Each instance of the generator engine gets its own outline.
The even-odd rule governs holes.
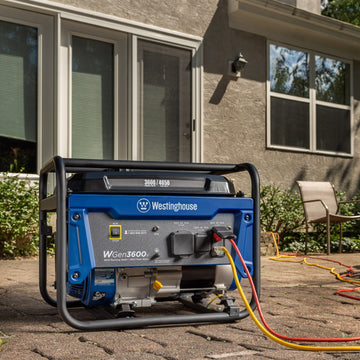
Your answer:
[[[133,327],[148,325],[200,321],[225,321],[238,319],[248,315],[234,306],[229,291],[236,288],[230,264],[222,248],[226,248],[232,254],[238,273],[243,277],[247,276],[228,239],[235,241],[258,288],[259,278],[258,215],[259,209],[257,170],[250,164],[238,165],[190,164],[136,162],[66,159],[55,157],[42,170],[40,176],[40,290],[44,299],[50,304],[57,307],[62,318],[73,327],[86,330]],[[128,320],[138,308],[147,308],[164,301],[189,301],[199,306],[212,294],[223,297],[225,306],[216,314],[182,315]],[[52,232],[47,223],[47,214],[56,211],[57,222],[56,251],[56,301],[47,292],[47,263],[46,250],[47,238]],[[118,311],[117,316],[126,318],[121,321],[105,320],[85,322],[74,318],[67,308],[81,305],[87,308],[109,307]],[[245,197],[242,192],[236,192],[232,183],[221,172],[249,171],[252,181],[252,197]],[[48,175],[51,171],[56,173],[56,185],[53,195],[47,195]]]

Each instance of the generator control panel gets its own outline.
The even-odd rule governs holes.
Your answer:
[[[141,195],[114,193],[112,191],[94,194],[83,192],[69,195],[68,205],[69,239],[69,250],[72,255],[69,261],[69,272],[77,276],[70,276],[70,281],[75,284],[84,281],[92,268],[99,267],[149,267],[172,266],[217,265],[228,264],[228,260],[220,253],[214,251],[214,246],[224,245],[231,252],[231,246],[227,241],[220,244],[212,238],[213,228],[224,228],[233,233],[239,248],[243,250],[245,259],[252,269],[252,245],[253,199],[243,197],[236,197],[229,191],[225,195],[221,187],[222,196],[198,196],[180,195],[177,187],[177,195],[153,195],[153,191],[149,194],[143,191]],[[240,265],[239,270],[245,275]],[[129,182],[129,174],[125,175]],[[116,192],[124,190],[117,188]],[[139,175],[134,174],[137,179]]]

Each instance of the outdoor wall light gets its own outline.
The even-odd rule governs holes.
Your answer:
[[[241,76],[241,72],[245,67],[248,62],[247,61],[242,54],[243,53],[239,53],[239,54],[234,60],[230,60],[229,63],[229,75],[233,77],[238,78]]]

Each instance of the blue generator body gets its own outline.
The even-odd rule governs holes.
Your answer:
[[[221,247],[225,247],[231,253],[240,277],[247,276],[228,239],[233,239],[241,252],[247,267],[258,286],[258,199],[254,196],[246,197],[240,192],[236,192],[232,183],[224,175],[218,175],[219,170],[232,172],[233,168],[199,163],[199,168],[191,164],[119,162],[84,161],[57,157],[42,171],[40,209],[40,289],[45,300],[52,305],[58,306],[61,316],[72,326],[84,329],[119,328],[143,326],[148,324],[223,320],[233,320],[245,316],[230,294],[235,288],[231,266]],[[140,320],[134,316],[139,309],[174,300],[192,303],[195,307],[202,308],[200,316],[181,318],[185,315],[172,316],[166,320],[156,316],[151,320]],[[54,211],[57,215],[56,272],[57,300],[52,299],[46,289],[46,239],[52,232],[45,223],[47,214]],[[116,319],[86,322],[73,318],[67,308],[79,305],[86,308],[100,306],[113,308]],[[50,172],[56,172],[56,186],[54,194],[49,196],[44,182]],[[205,308],[209,296],[220,296],[222,305],[213,310]],[[234,169],[240,171],[248,170],[254,183],[257,174],[252,166],[248,165]],[[257,184],[251,188],[256,192]]]

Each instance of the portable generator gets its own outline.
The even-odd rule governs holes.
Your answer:
[[[235,288],[232,271],[228,260],[220,249],[222,245],[232,253],[238,272],[244,278],[246,274],[227,239],[234,239],[252,276],[258,295],[260,284],[259,239],[259,179],[255,167],[250,164],[212,164],[66,159],[56,156],[44,166],[40,174],[40,290],[45,301],[57,308],[62,318],[71,326],[85,330],[140,327],[148,325],[154,325],[238,320],[248,315],[246,310],[240,310],[229,292]],[[48,224],[49,213],[56,213],[55,271],[56,300],[49,295],[47,281],[47,241],[54,231]],[[167,301],[180,301],[191,306],[195,310],[192,314],[140,316],[137,311],[159,305]],[[75,317],[69,308],[79,306],[95,309],[105,307],[113,310],[111,318],[84,320]],[[232,183],[223,175],[245,171],[250,175],[252,194],[246,198],[241,191],[236,191]],[[203,305],[209,295],[221,297],[221,307],[210,309]],[[48,194],[49,173],[55,173],[54,193]],[[253,298],[250,306],[255,307]]]

